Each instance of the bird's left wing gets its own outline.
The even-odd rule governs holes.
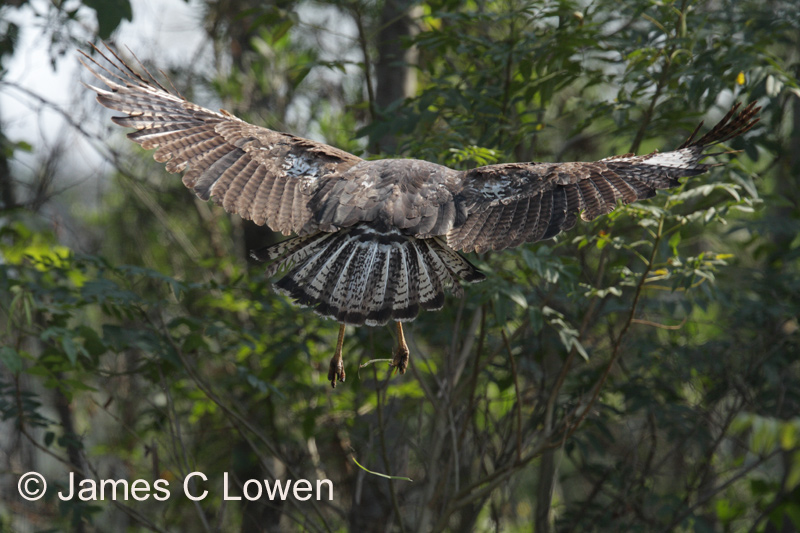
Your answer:
[[[637,156],[630,154],[612,157],[594,162],[552,163],[519,163],[491,165],[465,172],[461,191],[455,196],[467,212],[466,221],[447,232],[447,242],[451,247],[465,251],[499,250],[549,238],[569,229],[575,224],[578,214],[587,221],[614,210],[619,199],[625,204],[653,196],[656,190],[678,186],[678,178],[704,173],[713,165],[700,163],[705,156],[705,148],[740,135],[752,128],[758,120],[755,116],[760,109],[753,102],[737,113],[740,104],[735,105],[717,125],[699,139],[694,139],[700,125],[684,144],[675,151]]]
[[[340,173],[363,160],[356,156],[322,143],[252,125],[224,111],[215,112],[192,103],[166,89],[151,76],[145,78],[130,67],[109,47],[110,57],[95,49],[110,65],[110,69],[101,65],[86,53],[80,52],[88,62],[80,61],[109,88],[89,87],[96,92],[99,103],[124,115],[111,118],[116,124],[136,129],[127,136],[146,149],[156,149],[154,160],[165,163],[167,171],[173,173],[185,171],[182,182],[202,199],[212,199],[228,211],[285,234],[313,232],[314,221],[308,203],[319,181]]]

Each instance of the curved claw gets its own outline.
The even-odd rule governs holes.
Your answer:
[[[407,346],[403,342],[403,344],[399,346],[393,356],[392,362],[390,364],[395,370],[401,374],[405,373],[407,369],[410,357],[410,352]]]
[[[329,366],[328,379],[331,383],[332,388],[336,388],[336,381],[344,382],[346,377],[343,363],[341,353],[337,352],[331,360]]]

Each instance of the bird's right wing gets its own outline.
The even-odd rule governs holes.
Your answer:
[[[192,103],[168,91],[150,76],[146,78],[127,65],[112,49],[108,49],[113,58],[94,48],[110,65],[110,70],[82,51],[84,58],[92,64],[81,61],[108,89],[88,86],[97,93],[97,99],[103,106],[124,113],[111,119],[117,124],[136,129],[127,136],[146,149],[156,149],[154,160],[165,163],[167,171],[173,173],[185,171],[182,182],[202,199],[212,199],[228,211],[285,234],[301,232],[306,224],[314,221],[308,203],[318,181],[340,173],[362,160],[356,156],[322,143],[252,125],[224,111],[215,112]]]
[[[735,105],[715,127],[698,139],[694,139],[700,125],[684,144],[674,151],[636,156],[632,154],[616,156],[593,162],[549,163],[516,163],[485,166],[466,172],[457,199],[467,212],[466,221],[447,232],[447,242],[451,247],[464,251],[498,250],[552,237],[574,226],[578,216],[587,221],[613,211],[619,199],[625,204],[653,196],[656,190],[678,186],[678,178],[705,173],[712,165],[699,162],[709,155],[703,152],[709,146],[723,142],[746,132],[759,121],[755,116],[760,109],[752,103],[737,113],[740,104]]]

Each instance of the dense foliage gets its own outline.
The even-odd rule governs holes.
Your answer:
[[[277,238],[194,198],[143,151],[121,144],[119,128],[93,139],[100,153],[115,164],[99,208],[58,181],[72,182],[42,153],[42,169],[35,177],[12,175],[8,162],[28,144],[2,136],[3,203],[0,221],[0,410],[3,419],[0,530],[312,531],[788,531],[800,529],[800,182],[800,107],[798,83],[800,16],[792,1],[650,1],[643,0],[462,2],[231,2],[201,2],[213,57],[206,72],[162,64],[182,93],[213,108],[218,100],[247,120],[317,138],[361,155],[420,157],[461,168],[502,161],[591,160],[618,153],[676,148],[700,120],[716,121],[733,101],[760,101],[763,123],[727,147],[741,154],[715,156],[725,165],[643,203],[628,206],[544,243],[470,257],[489,277],[437,313],[423,313],[408,329],[412,365],[405,376],[391,375],[392,328],[349,328],[344,347],[348,380],[333,391],[325,379],[338,328],[273,293],[259,266],[245,262],[245,249]],[[69,471],[85,479],[167,479],[173,492],[168,501],[60,501]],[[375,93],[388,87],[377,73],[387,8],[408,12],[409,33],[392,44],[414,62],[393,65],[414,75],[417,85],[407,96],[382,107]],[[223,474],[237,496],[246,480],[332,480],[335,499],[223,501]],[[104,37],[131,15],[128,1],[83,1],[82,11],[53,7],[46,13],[55,62],[88,8],[97,9]],[[52,484],[44,499],[29,503],[16,495],[18,476],[34,469]],[[187,474],[204,472],[209,497],[195,503],[179,493]],[[57,230],[53,206],[69,205],[78,240]],[[339,26],[308,22],[310,12],[326,12]],[[17,52],[11,38],[0,41],[3,62]],[[0,91],[8,86],[0,64]]]

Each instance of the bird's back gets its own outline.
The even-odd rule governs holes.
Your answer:
[[[416,159],[386,159],[360,162],[338,176],[323,183],[310,202],[311,211],[315,213],[315,221],[321,231],[334,231],[361,223],[366,223],[380,230],[398,229],[402,234],[428,237],[445,235],[453,226],[459,224],[464,215],[455,198],[461,185],[462,173],[441,165]]]

